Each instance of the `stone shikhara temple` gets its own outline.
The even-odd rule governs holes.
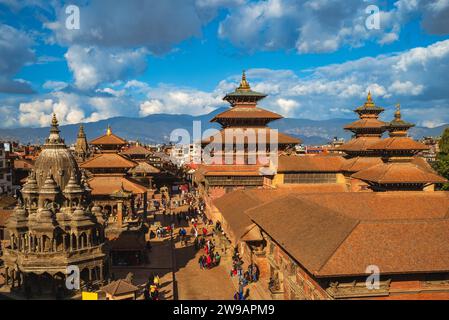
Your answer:
[[[53,292],[61,288],[65,288],[65,280],[68,266],[77,266],[81,273],[81,284],[94,281],[102,281],[106,271],[106,255],[103,216],[99,207],[92,206],[90,199],[90,190],[87,184],[86,178],[79,169],[77,163],[60,136],[57,119],[53,116],[50,134],[35,164],[34,168],[23,187],[21,198],[12,215],[7,222],[7,230],[10,235],[10,246],[5,248],[3,257],[6,271],[6,282],[11,288],[18,287],[24,289],[27,294],[38,295]]]

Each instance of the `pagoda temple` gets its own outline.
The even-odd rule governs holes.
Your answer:
[[[408,130],[415,125],[402,120],[400,105],[397,105],[397,109],[395,113],[395,119],[385,126],[389,133],[389,137],[369,146],[370,151],[381,153],[382,157],[383,163],[355,173],[353,177],[367,182],[373,190],[377,191],[398,190],[404,191],[411,190],[421,190],[435,184],[448,182],[446,180],[432,171],[413,163],[413,157],[422,151],[430,149],[429,147],[408,137]]]
[[[104,233],[108,239],[112,266],[121,264],[134,265],[141,265],[145,260],[145,222],[147,211],[147,188],[131,176],[130,172],[139,166],[138,162],[132,159],[128,155],[119,153],[127,143],[126,140],[112,133],[112,128],[108,126],[106,134],[90,142],[97,152],[79,166],[89,172],[88,182],[90,187],[93,201],[103,212],[107,221],[107,226]]]
[[[77,266],[81,273],[82,284],[103,280],[107,264],[104,231],[104,220],[100,208],[91,204],[90,197],[90,190],[85,177],[81,172],[73,156],[67,148],[59,133],[58,122],[54,114],[50,134],[21,192],[17,206],[7,222],[7,230],[10,236],[10,245],[4,249],[5,276],[7,284],[12,288],[19,287],[23,289],[26,296],[31,297],[35,294],[54,293],[65,293],[65,280],[68,266]]]
[[[369,92],[365,104],[355,109],[354,112],[358,114],[359,118],[360,119],[344,127],[345,130],[350,131],[354,134],[354,138],[350,141],[337,148],[337,150],[345,152],[350,159],[358,156],[377,156],[378,154],[374,151],[369,149],[369,146],[379,141],[385,131],[385,123],[379,120],[379,116],[384,110],[384,108],[377,106],[372,99],[371,93]]]
[[[223,99],[231,104],[231,108],[215,116],[211,121],[218,123],[223,127],[220,132],[202,141],[203,157],[204,162],[204,154],[207,149],[213,157],[212,163],[202,164],[196,173],[196,181],[200,183],[205,190],[211,187],[215,189],[226,190],[234,188],[262,187],[264,183],[264,177],[273,175],[268,169],[270,163],[264,163],[256,156],[261,152],[268,154],[272,152],[282,153],[300,143],[299,139],[280,133],[268,127],[270,122],[284,118],[280,115],[261,108],[256,104],[267,96],[266,95],[252,90],[247,79],[244,71],[239,87],[233,92],[226,95]],[[276,150],[272,149],[274,140]]]
[[[112,153],[120,151],[122,147],[124,147],[127,143],[125,140],[118,136],[112,133],[112,128],[108,125],[107,129],[106,134],[99,137],[91,141],[90,144],[91,145],[95,148],[99,149],[100,151],[104,153],[109,152],[113,152]]]
[[[108,126],[106,134],[92,141],[91,145],[97,147],[97,153],[85,161],[79,166],[89,172],[91,177],[88,182],[92,189],[93,201],[103,209],[109,218],[110,225],[116,224],[119,229],[124,225],[124,219],[128,220],[137,215],[135,208],[136,202],[142,202],[142,207],[146,212],[146,197],[147,189],[136,181],[129,177],[128,172],[132,169],[138,166],[137,162],[124,155],[118,153],[121,148],[127,144],[126,140],[112,133],[112,128]],[[118,193],[122,197],[117,197]]]

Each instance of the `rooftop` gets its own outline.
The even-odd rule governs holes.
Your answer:
[[[353,174],[352,177],[358,179],[369,182],[373,182],[377,184],[399,184],[416,183],[421,184],[444,183],[448,181],[437,174],[425,169],[418,165],[411,162],[387,162],[366,169]]]
[[[138,292],[139,288],[128,282],[122,279],[119,279],[119,280],[111,282],[111,283],[105,286],[101,287],[101,291],[105,292],[113,296],[123,295]]]
[[[115,176],[107,175],[101,176],[99,175],[92,178],[87,182],[92,190],[92,195],[110,195],[123,190],[130,192],[134,194],[143,194],[147,192],[147,189],[143,186],[129,178],[121,176]]]
[[[329,277],[363,275],[368,265],[378,265],[383,274],[394,274],[449,271],[449,249],[445,244],[449,239],[449,219],[448,215],[449,197],[448,192],[436,192],[432,193],[416,192],[356,193],[349,192],[336,194],[303,194],[286,196],[246,211],[249,217],[267,233],[287,252],[310,272],[318,277]]]
[[[278,172],[336,172],[340,171],[345,162],[344,158],[340,156],[334,156],[332,155],[326,156],[316,155],[318,156],[310,155],[301,156],[291,155],[281,155],[278,159]]]
[[[146,156],[151,154],[151,152],[147,149],[144,147],[140,145],[134,145],[122,152],[121,153],[125,155],[131,156],[136,155],[144,155]]]
[[[97,155],[81,164],[80,167],[84,169],[109,168],[133,168],[137,166],[136,162],[128,159],[118,154],[114,153],[104,153]]]
[[[111,127],[109,126],[108,126],[106,134],[95,139],[90,142],[90,144],[99,146],[102,145],[125,145],[127,142],[123,139],[112,133]]]

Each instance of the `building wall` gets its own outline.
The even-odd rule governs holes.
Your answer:
[[[9,158],[9,152],[5,150],[5,145],[4,143],[0,143],[0,194],[12,194],[13,187],[12,180],[12,170],[11,161]]]
[[[267,274],[269,280],[270,277],[274,278],[278,277],[279,279],[280,290],[271,290],[273,299],[296,300],[325,300],[330,298],[326,291],[321,287],[309,273],[296,262],[279,246],[267,235],[263,234],[267,241],[267,246],[265,250],[265,257],[269,270]]]
[[[272,292],[272,297],[276,299],[294,300],[297,299],[318,300],[327,299],[362,299],[383,300],[438,299],[449,299],[449,273],[444,273],[433,275],[428,273],[420,274],[408,274],[389,276],[381,276],[379,289],[374,291],[369,290],[366,286],[366,276],[353,277],[318,279],[311,274],[297,262],[292,258],[264,232],[264,237],[267,241],[267,246],[265,249],[264,261],[260,261],[258,265],[263,266],[265,262],[270,270],[264,276],[268,279],[277,273],[280,280],[280,284],[281,290]],[[338,283],[337,290],[332,289],[332,283]]]

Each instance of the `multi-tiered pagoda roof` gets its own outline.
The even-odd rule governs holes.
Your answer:
[[[379,116],[384,110],[383,108],[376,105],[372,99],[371,93],[369,92],[365,103],[361,106],[355,109],[354,112],[358,114],[360,119],[344,127],[344,129],[354,133],[354,139],[336,149],[345,152],[349,157],[366,156],[375,156],[375,152],[370,150],[370,146],[379,141],[385,131],[385,122],[378,120]]]
[[[277,132],[267,127],[270,122],[284,118],[281,115],[258,107],[257,103],[266,97],[266,95],[252,90],[247,80],[245,72],[243,72],[241,81],[239,87],[233,92],[226,95],[223,99],[231,104],[231,108],[215,116],[211,121],[219,123],[223,128],[219,135],[213,136],[203,141],[203,146],[217,140],[224,142],[229,130],[230,133],[236,139],[240,133],[234,129],[242,129],[241,134],[246,137],[247,129],[254,129],[255,136],[259,136],[259,131],[266,136],[266,143],[269,144],[271,136],[277,133],[277,139],[281,150],[284,146],[291,145],[295,145],[301,143],[299,139]]]
[[[374,190],[422,190],[425,186],[438,183],[445,183],[446,181],[443,177],[439,176],[429,168],[426,168],[417,164],[413,160],[415,155],[419,152],[428,149],[428,146],[413,140],[407,134],[408,130],[414,125],[403,120],[401,114],[399,105],[398,104],[394,120],[386,125],[391,137],[381,140],[368,148],[382,155],[383,163],[358,172],[352,175],[352,177],[362,180],[371,185]]]
[[[219,114],[212,119],[211,122],[218,122],[223,128],[244,126],[251,127],[257,126],[264,127],[269,123],[275,120],[282,119],[283,117],[276,113],[257,107],[257,103],[266,97],[266,95],[252,90],[246,78],[245,72],[243,72],[242,79],[239,87],[233,92],[226,95],[223,100],[227,101],[231,104],[231,108]]]

